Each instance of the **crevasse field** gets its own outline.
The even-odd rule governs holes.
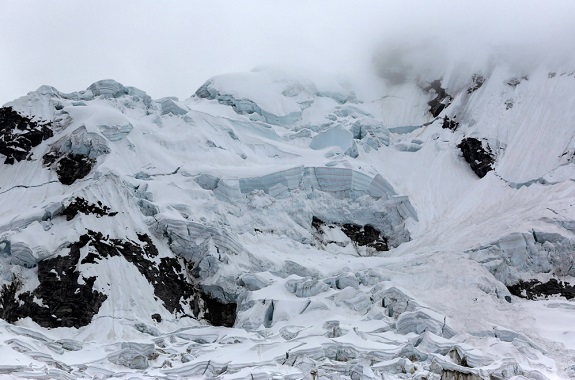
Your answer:
[[[549,70],[544,67],[518,72],[505,65],[489,65],[467,73],[452,68],[425,76],[393,67],[368,80],[351,81],[319,74],[305,74],[269,67],[211,78],[187,99],[151,99],[144,91],[106,79],[92,84],[88,89],[67,94],[47,85],[4,105],[0,114],[0,208],[0,372],[2,378],[67,379],[389,379],[566,379],[575,376],[575,164],[575,74],[568,70]]]

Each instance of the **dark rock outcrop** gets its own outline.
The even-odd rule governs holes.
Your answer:
[[[373,248],[377,251],[387,251],[389,250],[387,238],[383,236],[379,230],[368,224],[363,226],[351,223],[339,224],[331,224],[331,227],[336,226],[340,227],[343,232],[354,242],[359,246],[365,246]],[[327,224],[318,217],[312,216],[312,227],[321,235],[323,234],[322,227]]]
[[[94,263],[105,258],[117,256],[121,256],[134,265],[154,288],[154,294],[163,302],[166,309],[172,313],[186,313],[181,304],[189,304],[194,297],[193,286],[186,278],[184,269],[178,258],[162,257],[158,265],[153,259],[160,254],[149,236],[145,234],[138,234],[139,243],[130,240],[112,239],[105,237],[99,232],[90,231],[81,239],[87,239],[89,243],[96,251],[90,251],[80,264]]]
[[[36,289],[17,295],[19,284],[16,280],[0,288],[0,316],[8,322],[14,322],[21,318],[29,317],[43,327],[79,327],[86,326],[98,312],[103,302],[107,299],[107,295],[93,289],[96,277],[84,277],[81,273],[82,264],[94,264],[111,257],[122,257],[135,266],[138,270],[154,288],[154,294],[161,300],[168,311],[174,314],[191,316],[192,312],[197,318],[201,315],[213,325],[231,327],[235,322],[237,305],[233,302],[222,302],[219,298],[200,288],[193,278],[187,275],[189,269],[182,265],[183,259],[172,257],[163,257],[158,259],[159,253],[148,234],[138,234],[138,241],[111,239],[98,232],[90,231],[79,237],[78,241],[70,245],[68,254],[44,260],[38,263],[38,276],[39,284]],[[81,249],[88,246],[92,249],[81,259]],[[151,318],[159,322],[162,316],[155,313]]]
[[[5,320],[10,323],[15,322],[18,318],[18,314],[19,304],[16,298],[16,293],[21,289],[22,283],[19,279],[13,278],[12,282],[8,284],[3,284],[0,290],[0,318]]]
[[[95,165],[98,157],[108,154],[111,151],[106,138],[99,134],[87,131],[85,125],[77,128],[68,135],[64,136],[52,144],[49,152],[44,155],[43,160],[44,164],[57,173],[59,181],[63,184],[69,185],[87,176]]]
[[[77,196],[75,199],[66,206],[62,212],[62,215],[66,216],[66,220],[72,220],[78,213],[82,213],[86,215],[92,214],[98,217],[109,216],[113,216],[117,214],[117,212],[111,212],[111,209],[107,206],[103,205],[99,200],[96,204],[91,204],[86,200]]]
[[[312,226],[318,233],[323,234],[323,232],[321,229],[321,228],[325,223],[324,221],[314,216],[312,218]]]
[[[439,116],[440,113],[450,104],[452,100],[452,96],[447,93],[445,88],[441,87],[441,80],[434,80],[427,86],[422,89],[428,93],[435,93],[436,95],[433,99],[428,102],[429,107],[429,112],[435,117]]]
[[[524,76],[520,78],[514,77],[507,81],[507,85],[508,85],[514,88],[521,83],[521,81],[525,80],[525,81],[529,80],[527,76]]]
[[[48,154],[44,156],[44,164],[49,165],[56,162],[56,171],[59,180],[62,184],[69,185],[73,184],[76,180],[81,179],[88,175],[96,161],[86,156],[79,154],[70,153],[64,155],[61,157],[55,157],[54,155]]]
[[[455,121],[456,116],[452,117],[454,118],[452,119],[446,116],[444,116],[443,121],[442,128],[444,129],[448,129],[454,131],[458,128],[459,124],[457,121]]]
[[[387,239],[381,235],[380,231],[369,225],[362,226],[354,224],[343,224],[341,227],[342,231],[353,241],[357,243],[360,246],[365,246],[373,248],[377,251],[388,251]]]
[[[472,79],[472,84],[467,90],[467,94],[471,94],[481,87],[485,81],[485,78],[480,74],[475,73],[477,74],[473,74]]]
[[[214,326],[218,326],[233,327],[236,317],[237,303],[225,303],[205,292],[201,292],[201,297],[205,309],[204,318]]]
[[[20,318],[29,317],[41,326],[50,328],[59,327],[79,327],[86,326],[92,321],[92,317],[98,312],[103,302],[107,299],[107,295],[92,289],[97,277],[82,277],[81,283],[79,282],[81,274],[78,270],[78,265],[80,258],[80,249],[88,243],[87,238],[81,238],[79,242],[72,244],[68,255],[60,256],[38,262],[38,275],[39,285],[35,290],[21,294],[18,298],[23,304],[19,307],[18,314]],[[34,298],[41,300],[41,305],[34,302]]]
[[[12,164],[16,161],[30,159],[32,148],[37,146],[43,141],[53,136],[53,132],[50,128],[50,123],[40,123],[19,114],[10,107],[4,107],[0,109],[0,154],[6,155],[5,164]]]
[[[493,166],[495,159],[488,145],[484,147],[481,141],[475,138],[464,138],[458,146],[462,153],[464,158],[469,164],[474,172],[482,179],[489,171],[493,170]]]
[[[527,281],[520,281],[514,285],[509,286],[507,287],[510,293],[518,297],[534,300],[558,295],[570,299],[575,298],[575,287],[568,282],[564,282],[552,279],[544,283],[535,279]]]
[[[215,326],[224,326],[231,327],[235,323],[237,304],[232,302],[224,302],[206,291],[201,290],[195,280],[186,275],[191,264],[185,262],[185,260],[173,257],[162,257],[157,264],[155,259],[160,254],[147,234],[138,234],[139,242],[117,239],[109,239],[98,232],[90,231],[83,237],[89,239],[89,244],[94,247],[96,252],[92,251],[82,260],[81,264],[94,263],[108,257],[121,256],[134,265],[154,288],[154,293],[163,303],[165,308],[173,314],[188,315],[188,311],[198,317],[203,313],[203,318]],[[158,320],[158,315],[152,319]]]

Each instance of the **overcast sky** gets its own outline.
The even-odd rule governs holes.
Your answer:
[[[172,95],[187,98],[206,80],[213,75],[248,70],[263,64],[276,64],[352,74],[368,69],[374,49],[379,45],[393,41],[416,45],[418,40],[429,37],[444,44],[462,46],[514,45],[516,50],[529,53],[521,60],[540,60],[552,55],[572,55],[575,38],[575,1],[565,0],[543,1],[519,0],[499,1],[473,0],[412,1],[406,0],[389,1],[293,0],[207,0],[203,1],[133,0],[74,0],[56,1],[0,0],[0,105],[48,83],[66,93],[84,89],[97,80],[110,78],[146,91],[154,98]]]

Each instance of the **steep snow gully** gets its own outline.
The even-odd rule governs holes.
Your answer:
[[[406,73],[352,84],[335,77],[311,76],[269,68],[211,78],[188,99],[167,98],[152,100],[144,91],[109,80],[95,82],[87,90],[66,94],[46,85],[0,108],[0,357],[1,378],[78,379],[88,378],[349,379],[549,379],[575,377],[575,162],[575,73],[539,69],[521,74],[502,66],[464,76],[454,71],[427,78]]]

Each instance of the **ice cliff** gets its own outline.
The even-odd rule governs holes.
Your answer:
[[[428,77],[386,70],[368,84],[354,85],[335,77],[311,77],[271,68],[212,77],[188,99],[166,98],[155,100],[141,90],[110,80],[98,81],[82,91],[66,94],[46,85],[0,108],[0,318],[0,373],[16,378],[103,378],[118,376],[242,379],[264,378],[354,379],[401,378],[454,379],[544,379],[575,375],[573,319],[575,222],[575,165],[573,73],[540,69],[521,73],[495,65],[465,76],[455,70]],[[560,333],[548,327],[555,317]]]

